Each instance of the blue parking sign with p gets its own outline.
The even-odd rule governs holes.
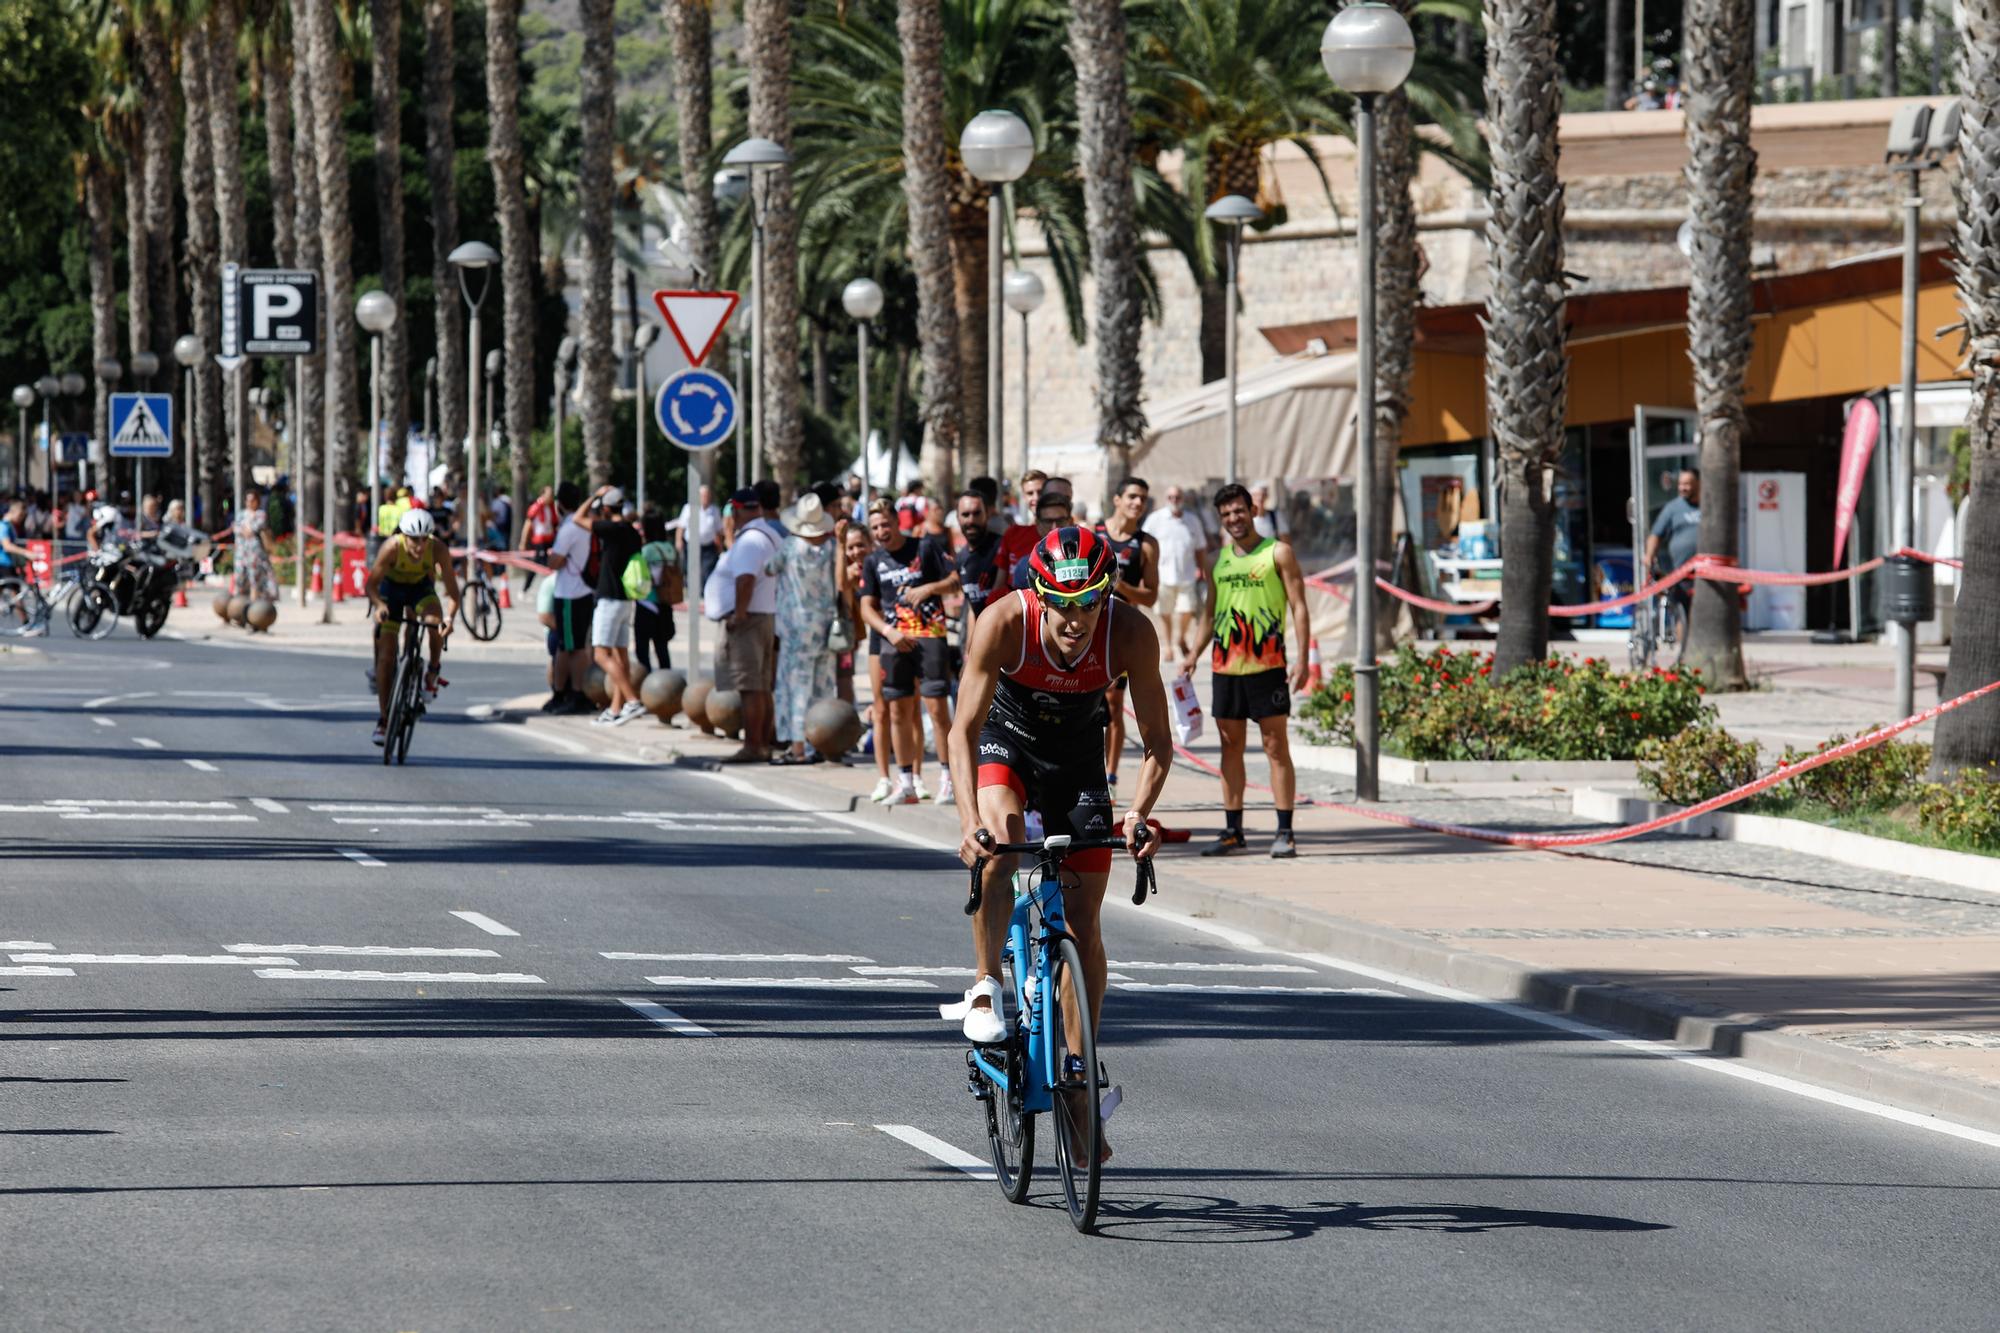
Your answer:
[[[110,429],[109,454],[114,457],[152,458],[170,457],[173,452],[173,400],[171,394],[133,393],[115,393],[110,396]]]
[[[662,432],[676,445],[689,450],[704,450],[717,447],[730,437],[737,425],[738,409],[735,390],[728,380],[709,370],[694,368],[676,373],[663,383],[656,399],[656,420]]]

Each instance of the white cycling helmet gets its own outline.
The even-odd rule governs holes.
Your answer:
[[[425,510],[413,508],[402,515],[398,522],[398,529],[403,535],[414,538],[425,538],[433,535],[434,525],[431,515]]]
[[[115,523],[120,517],[118,510],[110,505],[100,505],[93,511],[92,518],[94,523],[101,526],[106,524]]]

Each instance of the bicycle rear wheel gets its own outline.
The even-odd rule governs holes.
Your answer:
[[[389,699],[389,708],[384,740],[382,761],[385,766],[402,762],[402,756],[407,750],[406,730],[413,725],[414,719],[411,712],[409,687],[416,668],[416,658],[406,643],[397,658],[396,673]]]
[[[1027,1076],[1019,1023],[1004,1050],[1009,1089],[1002,1089],[982,1077],[988,1093],[985,1100],[989,1153],[1002,1194],[1013,1204],[1025,1203],[1033,1171],[1034,1161],[1035,1115],[1020,1110]],[[1003,990],[1019,999],[1019,988],[1007,984],[1011,977],[1003,979]]]
[[[496,594],[490,584],[481,582],[470,587],[471,597],[461,606],[461,614],[475,640],[488,643],[498,637],[502,624],[502,615]]]
[[[99,641],[110,634],[115,627],[119,612],[112,594],[102,585],[88,584],[81,587],[71,598],[67,615],[72,632],[78,636]]]
[[[1052,1004],[1047,1006],[1049,1037],[1054,1049],[1057,1084],[1053,1087],[1055,1155],[1071,1220],[1077,1230],[1088,1233],[1095,1223],[1100,1197],[1102,1128],[1097,1053],[1089,1013],[1087,988],[1078,953],[1072,940],[1060,939],[1050,984]],[[1081,1041],[1071,1049],[1063,1020],[1072,1003],[1081,1008]],[[1073,999],[1064,999],[1065,989],[1071,992]]]
[[[35,622],[36,594],[21,578],[0,579],[0,635],[18,635],[26,631]]]

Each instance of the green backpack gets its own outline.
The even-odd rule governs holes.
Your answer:
[[[653,582],[649,566],[641,552],[631,557],[621,575],[621,587],[632,601],[644,601],[652,598]]]

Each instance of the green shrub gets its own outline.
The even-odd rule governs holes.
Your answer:
[[[1931,747],[1927,743],[1889,741],[1793,777],[1772,790],[1779,799],[1789,797],[1820,805],[1837,815],[1891,809],[1909,803],[1918,793],[1918,785],[1931,762]],[[1779,764],[1783,769],[1843,743],[1849,738],[1836,735],[1811,752],[1786,748]]]
[[[1697,673],[1656,670],[1640,674],[1614,672],[1604,660],[1555,657],[1524,665],[1499,681],[1492,676],[1492,654],[1439,647],[1427,653],[1405,644],[1379,668],[1383,742],[1390,752],[1420,760],[1608,760],[1632,758],[1646,739],[1671,736],[1699,722],[1707,714]],[[1308,737],[1324,743],[1353,744],[1352,664],[1342,663],[1299,710]]]
[[[1990,769],[1985,772],[1962,772],[1949,782],[1923,784],[1918,793],[1918,821],[1921,829],[1942,841],[1964,843],[1984,848],[2000,846],[2000,782]]]
[[[1638,775],[1643,786],[1656,798],[1682,805],[1693,805],[1750,782],[1758,775],[1760,748],[1756,741],[1740,741],[1717,725],[1692,726],[1673,735],[1644,741],[1639,748]]]

